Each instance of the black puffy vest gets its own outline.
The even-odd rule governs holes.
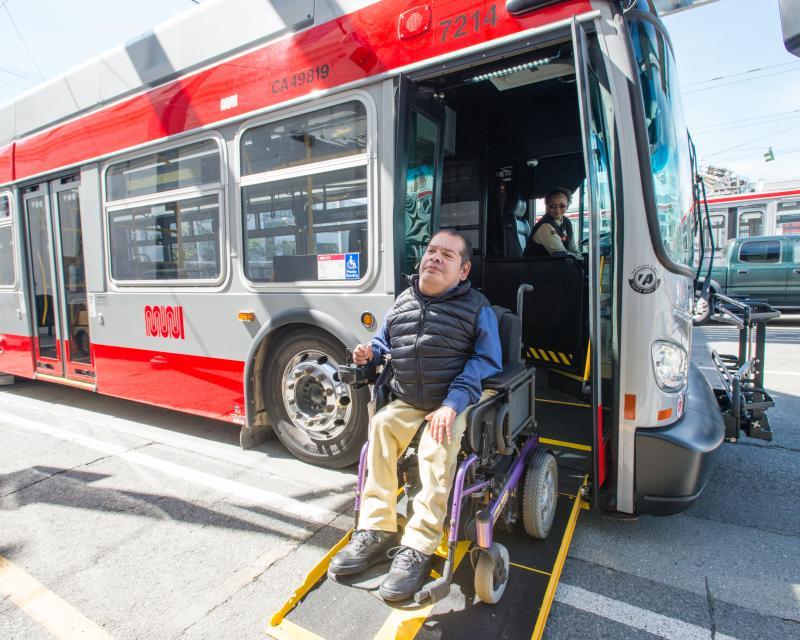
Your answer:
[[[543,224],[549,224],[555,231],[561,240],[566,250],[571,243],[573,236],[573,231],[571,223],[569,219],[565,217],[562,218],[562,226],[558,225],[553,217],[546,213],[534,226],[532,230],[524,253],[524,257],[546,257],[550,255],[545,247],[537,242],[533,239],[536,233]]]
[[[426,298],[418,289],[418,274],[411,277],[411,286],[401,293],[385,319],[390,341],[393,376],[389,384],[394,396],[416,408],[428,411],[438,408],[446,396],[453,379],[462,372],[465,365],[474,352],[479,310],[490,303],[481,293],[471,288],[469,280],[462,282],[454,289],[437,298]]]

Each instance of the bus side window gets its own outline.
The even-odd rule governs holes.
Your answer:
[[[164,284],[173,281],[203,281],[218,280],[222,274],[222,249],[224,242],[221,233],[221,155],[216,140],[205,140],[111,164],[106,171],[106,206],[110,239],[109,255],[112,278],[119,282],[157,281]],[[186,189],[192,187],[194,192],[187,195]]]
[[[256,126],[247,130],[242,136],[241,153],[244,268],[246,277],[252,282],[356,281],[365,276],[368,258],[368,161],[366,141],[367,122],[366,109],[362,102],[352,101]],[[345,168],[330,168],[330,159],[347,159]]]

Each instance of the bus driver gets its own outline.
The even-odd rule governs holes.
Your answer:
[[[555,188],[545,195],[546,214],[533,226],[523,257],[563,256],[569,253],[578,255],[571,223],[569,219],[564,215],[569,205],[572,193],[564,188]]]
[[[394,399],[374,415],[371,422],[367,463],[368,472],[363,491],[359,521],[348,545],[333,558],[328,569],[334,576],[356,574],[393,556],[391,569],[379,588],[379,595],[386,601],[406,600],[421,588],[430,570],[430,559],[441,539],[460,445],[466,425],[465,409],[481,398],[481,381],[501,371],[501,350],[496,317],[485,296],[471,288],[468,276],[471,266],[472,248],[468,240],[452,229],[444,229],[433,236],[420,263],[419,273],[410,278],[411,286],[402,293],[388,313],[381,331],[367,344],[359,344],[354,351],[354,361],[361,366],[390,352],[393,372],[389,385]],[[398,544],[396,507],[397,499],[397,461],[424,422],[418,455],[421,488],[413,502],[413,513]]]

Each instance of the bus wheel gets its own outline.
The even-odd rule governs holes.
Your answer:
[[[556,508],[558,484],[558,467],[554,456],[543,448],[536,448],[525,474],[522,495],[522,517],[524,528],[527,534],[534,538],[545,539],[548,535],[552,526]]]
[[[367,439],[367,388],[354,391],[338,379],[337,366],[345,363],[345,349],[337,342],[323,333],[310,330],[290,334],[281,340],[282,345],[268,365],[265,379],[268,414],[275,433],[287,449],[299,459],[316,465],[334,468],[344,467],[357,462],[362,443]]]

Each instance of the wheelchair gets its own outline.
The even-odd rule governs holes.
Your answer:
[[[495,395],[480,401],[469,409],[446,520],[447,552],[441,577],[426,584],[413,596],[417,604],[438,602],[449,594],[455,568],[455,555],[458,539],[466,539],[472,542],[470,557],[474,571],[475,594],[486,604],[497,604],[504,592],[509,578],[509,555],[507,549],[493,539],[494,527],[500,523],[508,527],[521,520],[527,534],[538,539],[546,538],[553,524],[558,488],[558,469],[554,455],[538,443],[534,408],[535,369],[527,366],[521,359],[521,318],[503,307],[493,307],[498,320],[503,357],[502,373],[483,381],[483,388],[495,391]],[[380,371],[374,365],[339,367],[341,381],[356,387],[372,384],[375,412],[391,400],[387,384],[390,361]],[[408,507],[419,486],[415,472],[418,435],[398,462],[398,485],[402,486]],[[354,512],[357,529],[361,497],[367,472],[366,461],[368,443],[364,444],[360,455]],[[525,292],[522,284],[518,301]]]

